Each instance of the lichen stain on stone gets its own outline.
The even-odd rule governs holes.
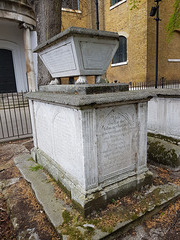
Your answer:
[[[149,137],[151,137],[164,140],[164,141],[172,143],[178,145],[178,144],[180,141],[180,140],[170,137],[159,134],[150,133],[149,131],[148,136]]]
[[[150,140],[148,140],[148,146],[147,157],[149,162],[155,162],[160,164],[167,165],[173,167],[177,167],[179,164],[179,160],[177,155],[175,151],[175,149],[169,149],[169,150],[165,148],[165,147],[160,141],[156,141],[154,142]]]
[[[162,187],[152,187],[148,190],[144,192],[136,192],[128,196],[113,201],[113,203],[109,204],[106,209],[99,212],[95,212],[94,215],[90,216],[87,218],[83,218],[78,212],[74,210],[70,212],[66,210],[63,212],[63,216],[64,222],[60,228],[62,235],[68,235],[70,240],[77,239],[82,240],[80,239],[85,239],[90,240],[95,233],[96,233],[95,229],[99,229],[103,232],[112,233],[117,224],[118,223],[122,223],[127,221],[131,221],[133,222],[147,213],[155,209],[160,206],[165,202],[169,202],[176,194],[178,191],[178,187],[174,185],[169,184]],[[84,227],[84,224],[93,224],[95,228],[93,229],[88,228]]]
[[[64,210],[62,214],[64,221],[62,225],[59,229],[61,230],[62,235],[68,235],[69,238],[67,239],[72,240],[76,239],[78,240],[82,240],[86,239],[89,240],[91,239],[93,234],[94,234],[94,229],[89,227],[83,227],[83,226],[87,221],[83,220],[85,219],[77,213],[77,215],[74,211],[73,214],[66,210]],[[79,230],[82,229],[81,231]]]

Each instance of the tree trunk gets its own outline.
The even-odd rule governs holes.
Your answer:
[[[46,41],[55,35],[59,33],[60,33],[61,29],[61,0],[50,0],[52,1],[46,0],[29,0],[29,2],[33,8],[35,13],[37,25],[36,28],[38,41],[38,45]],[[44,85],[51,81],[51,77],[48,71],[40,59],[39,57],[38,59],[38,85]]]

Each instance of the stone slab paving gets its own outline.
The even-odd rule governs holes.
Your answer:
[[[65,206],[64,206],[62,201],[54,197],[54,191],[53,187],[48,181],[47,176],[42,169],[37,170],[39,171],[33,170],[35,171],[31,170],[38,165],[35,162],[31,160],[31,155],[29,154],[24,154],[20,156],[19,156],[14,159],[16,165],[19,169],[21,173],[26,180],[31,183],[31,187],[32,187],[35,193],[37,199],[42,206],[43,206],[44,210],[54,226],[56,228],[63,223],[62,212]]]
[[[116,219],[115,224],[112,219],[112,226],[108,230],[107,226],[102,227],[103,224],[109,217],[108,213],[104,218],[103,216],[97,217],[96,214],[93,218],[84,219],[78,215],[71,205],[67,205],[64,201],[60,199],[55,196],[53,186],[50,182],[48,177],[39,165],[39,170],[33,172],[32,169],[38,168],[36,163],[31,160],[31,155],[26,153],[16,157],[14,161],[16,165],[19,169],[23,176],[31,185],[39,202],[42,205],[45,212],[52,223],[59,233],[60,231],[63,236],[63,239],[68,239],[68,235],[72,237],[78,234],[84,239],[91,239],[95,240],[100,239],[114,239],[115,234],[119,232],[124,227],[136,221],[140,218],[144,216],[148,213],[152,214],[157,212],[157,209],[160,209],[165,206],[171,201],[177,198],[180,194],[180,187],[174,184],[167,184],[159,186],[153,186],[144,193],[137,196],[138,201],[133,205],[133,209],[126,209],[126,214],[124,209],[119,208],[114,208],[114,212],[116,212]],[[136,212],[132,211],[137,209],[140,208],[140,210]],[[141,210],[141,206],[143,205]]]

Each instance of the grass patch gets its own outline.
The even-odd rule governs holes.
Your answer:
[[[30,167],[30,170],[33,171],[38,171],[40,169],[44,169],[42,168],[44,167],[39,164],[38,164],[35,166]]]
[[[151,140],[148,140],[148,145],[147,158],[149,162],[155,162],[159,164],[162,164],[167,165],[173,167],[179,166],[178,165],[178,157],[174,149],[166,149],[166,148],[161,142],[157,141],[152,142]]]
[[[68,224],[72,219],[72,218],[69,211],[65,210],[64,212],[63,210],[62,216],[64,221],[63,224]]]

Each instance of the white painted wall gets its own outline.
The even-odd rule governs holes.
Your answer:
[[[38,83],[37,79],[38,73],[38,55],[37,53],[33,53],[34,70],[35,74],[36,84],[36,89],[38,89]],[[31,31],[31,42],[32,52],[37,46],[37,32],[35,31]]]
[[[148,104],[148,131],[153,133],[155,134],[159,134],[175,138],[176,139],[180,139],[180,98],[170,98],[172,97],[166,98],[160,97],[156,97],[152,99],[151,99]]]

